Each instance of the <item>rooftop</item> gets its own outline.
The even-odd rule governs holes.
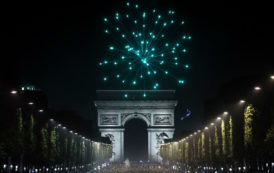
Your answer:
[[[98,90],[96,91],[97,95],[97,99],[100,100],[174,100],[175,98],[175,90]]]

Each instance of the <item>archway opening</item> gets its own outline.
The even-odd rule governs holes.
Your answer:
[[[140,119],[132,119],[125,123],[124,140],[124,156],[125,160],[127,158],[131,161],[138,161],[142,160],[143,161],[147,161],[148,157],[148,142],[147,125],[145,121]]]

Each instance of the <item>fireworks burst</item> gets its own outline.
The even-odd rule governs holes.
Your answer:
[[[152,89],[159,89],[162,82],[169,78],[174,79],[178,85],[183,85],[185,81],[182,75],[185,71],[189,69],[189,64],[185,63],[188,50],[185,46],[187,41],[191,39],[191,35],[182,32],[183,28],[182,28],[185,24],[184,20],[178,20],[175,16],[175,11],[169,10],[164,13],[160,13],[156,9],[148,10],[142,10],[138,4],[131,4],[130,2],[126,2],[126,9],[121,12],[115,12],[112,16],[103,18],[103,21],[105,25],[104,34],[107,36],[105,40],[111,42],[107,48],[107,54],[109,58],[102,58],[98,65],[105,73],[102,80],[107,83],[112,80],[119,81],[120,84],[126,88],[142,89],[144,90],[143,97],[146,97],[145,90]]]

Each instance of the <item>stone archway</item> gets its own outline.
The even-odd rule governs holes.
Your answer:
[[[152,95],[155,97],[152,99],[147,98],[146,100],[138,99],[138,95],[142,95],[143,91],[139,90],[121,90],[115,91],[101,90],[97,92],[99,100],[95,101],[95,106],[97,107],[98,115],[98,125],[100,128],[101,136],[105,137],[109,137],[112,143],[113,147],[113,153],[111,161],[122,161],[124,158],[124,127],[127,122],[135,118],[141,119],[147,124],[148,140],[148,157],[150,161],[156,161],[160,162],[162,159],[159,154],[160,146],[164,141],[164,139],[168,139],[173,137],[174,129],[174,111],[177,101],[173,99],[175,91],[171,90],[155,91],[146,91],[148,95]],[[126,92],[131,94],[127,94],[134,96],[126,100],[120,97]]]
[[[125,113],[121,114],[121,125],[124,127],[126,123],[127,122],[131,120],[132,119],[140,119],[144,121],[147,125],[149,128],[151,121],[150,123],[151,119],[151,114],[149,113],[141,113],[135,112],[133,113]]]
[[[131,161],[140,161],[140,160],[144,161],[148,160],[148,134],[147,129],[148,127],[145,121],[139,118],[132,118],[125,123],[124,128],[124,157],[125,159],[129,159]]]

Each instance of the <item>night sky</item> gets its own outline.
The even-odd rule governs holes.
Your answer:
[[[104,55],[107,44],[103,35],[103,17],[112,14],[123,6],[125,1],[103,1],[83,3],[64,3],[60,4],[52,3],[23,2],[17,3],[13,2],[2,4],[1,17],[2,40],[1,63],[1,82],[6,83],[32,84],[46,92],[49,100],[49,107],[57,109],[67,109],[76,111],[78,115],[92,120],[97,116],[93,104],[96,89],[121,89],[114,84],[110,87],[102,84],[102,80],[97,66],[99,59]],[[273,31],[270,4],[259,2],[238,3],[219,1],[209,1],[156,0],[147,2],[137,1],[147,9],[155,9],[163,10],[174,9],[177,15],[185,19],[187,28],[192,36],[190,51],[190,62],[191,68],[187,78],[187,84],[183,87],[179,88],[165,84],[168,89],[177,89],[179,101],[176,117],[176,130],[183,130],[196,129],[201,123],[203,119],[203,104],[206,99],[214,96],[223,83],[236,77],[261,72],[269,73],[273,68]],[[192,109],[192,116],[183,121],[179,120],[180,116],[186,114],[186,108]]]

